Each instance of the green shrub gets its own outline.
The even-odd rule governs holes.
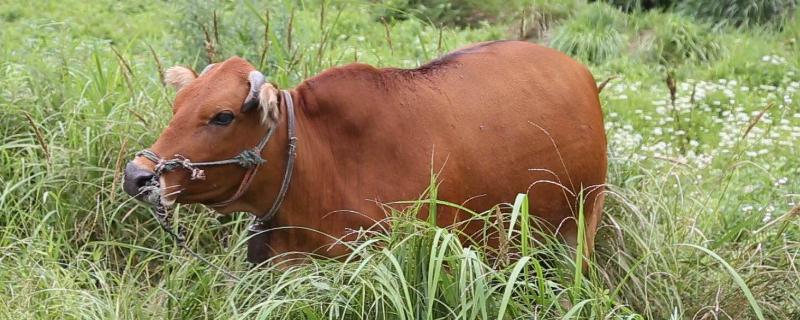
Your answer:
[[[746,36],[738,35],[725,35],[724,42],[731,44],[725,57],[710,65],[706,71],[709,77],[736,79],[746,85],[753,86],[763,85],[780,87],[797,80],[797,76],[800,72],[800,66],[797,59],[792,59],[792,55],[777,50],[772,39],[770,39],[769,32],[763,30]]]
[[[679,1],[677,0],[606,0],[604,1],[626,12],[646,10],[655,9],[664,9],[672,7]]]
[[[655,9],[666,10],[674,10],[700,19],[718,26],[746,26],[770,24],[775,25],[782,25],[787,18],[791,17],[794,9],[797,5],[798,0],[734,0],[720,1],[698,0],[602,0],[624,11],[629,12]]]
[[[378,19],[395,20],[404,20],[413,17],[426,21],[438,26],[475,26],[484,21],[493,21],[498,19],[505,13],[512,13],[511,8],[521,8],[521,1],[511,1],[491,0],[484,1],[470,0],[457,0],[453,1],[441,0],[389,0],[379,6]]]
[[[719,26],[733,25],[734,26],[746,26],[770,24],[777,25],[781,25],[792,13],[797,4],[798,0],[740,0],[718,1],[694,0],[684,0],[677,6],[680,11],[690,14]]]
[[[640,48],[649,53],[651,58],[662,64],[679,64],[686,61],[705,62],[714,60],[721,56],[724,51],[722,44],[708,25],[696,22],[692,19],[675,13],[664,13],[650,12],[641,17],[643,22],[640,26]]]
[[[625,22],[623,14],[618,10],[605,3],[595,3],[586,6],[579,11],[576,16],[566,22],[556,30],[555,34],[550,42],[550,46],[582,60],[598,63],[603,61],[610,57],[618,55],[622,52],[626,45],[626,35],[619,31]]]
[[[551,35],[551,30],[573,14],[582,3],[572,1],[568,2],[557,0],[536,0],[523,8],[521,18],[522,21],[513,21],[522,28],[520,38],[530,41],[546,43]]]

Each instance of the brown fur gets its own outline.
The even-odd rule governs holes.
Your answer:
[[[607,167],[605,136],[597,86],[587,68],[556,51],[526,42],[506,41],[477,44],[457,51],[416,69],[380,69],[360,63],[329,69],[292,89],[297,117],[298,154],[292,183],[279,214],[270,223],[278,229],[258,237],[251,247],[270,256],[292,252],[309,252],[334,257],[347,253],[346,247],[335,243],[350,231],[369,227],[387,215],[377,203],[416,199],[428,186],[432,170],[440,173],[439,198],[479,211],[491,209],[495,204],[512,202],[518,192],[527,192],[531,198],[531,211],[574,245],[577,238],[577,195],[584,187],[587,254],[593,248],[595,231],[601,215]],[[194,161],[223,160],[255,145],[266,130],[256,115],[239,112],[248,90],[247,73],[254,68],[241,58],[231,58],[185,86],[178,94],[174,103],[175,115],[152,149],[162,155],[183,154]],[[261,168],[246,195],[220,212],[246,211],[261,215],[269,209],[279,188],[286,163],[286,112],[280,111],[279,128],[263,154],[269,162]],[[225,199],[235,192],[245,170],[234,166],[207,169],[206,181],[189,181],[186,172],[172,172],[164,178],[171,188],[184,190],[176,197],[179,203],[210,203]],[[222,109],[236,112],[234,124],[223,128],[206,125],[209,119]],[[469,219],[468,213],[444,208],[437,218],[442,226]],[[475,221],[464,227],[467,234],[482,229]],[[475,234],[473,240],[497,245],[495,239],[483,239]],[[136,159],[138,166],[152,168],[148,160]]]

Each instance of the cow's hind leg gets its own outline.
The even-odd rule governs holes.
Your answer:
[[[584,230],[583,252],[584,258],[583,265],[584,269],[588,268],[589,260],[594,251],[596,231],[598,225],[602,217],[602,213],[605,195],[603,188],[597,188],[593,190],[588,190],[589,194],[585,199],[582,213],[584,216]],[[564,239],[568,245],[574,249],[578,249],[578,234],[577,221],[579,221],[578,215],[581,211],[576,211],[576,216],[565,222],[559,227],[559,233]]]

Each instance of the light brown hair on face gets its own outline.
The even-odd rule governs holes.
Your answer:
[[[196,73],[192,70],[188,68],[181,66],[174,66],[166,70],[165,77],[165,83],[172,86],[177,90],[179,90],[184,87],[197,78]]]

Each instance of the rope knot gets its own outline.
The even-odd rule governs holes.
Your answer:
[[[296,146],[297,141],[297,137],[293,137],[295,136],[289,138],[289,147],[288,145],[289,150],[288,153],[290,157],[294,157],[296,155],[296,151],[297,145]]]
[[[192,163],[188,158],[176,154],[176,160],[179,164],[176,166],[185,168],[191,172],[190,176],[190,180],[205,180],[206,178],[205,172]]]
[[[184,168],[190,171],[190,180],[205,180],[206,176],[204,170],[200,169],[197,165],[193,163],[187,158],[179,154],[176,154],[173,159],[166,160],[164,159],[158,159],[154,170],[156,175],[159,176],[166,172],[172,171],[179,168]]]
[[[237,164],[244,168],[251,168],[262,164],[266,162],[260,155],[260,150],[253,149],[248,149],[243,151],[233,159],[237,160]]]
[[[204,170],[196,168],[192,168],[191,171],[190,181],[191,180],[205,180],[206,178],[206,176]]]

